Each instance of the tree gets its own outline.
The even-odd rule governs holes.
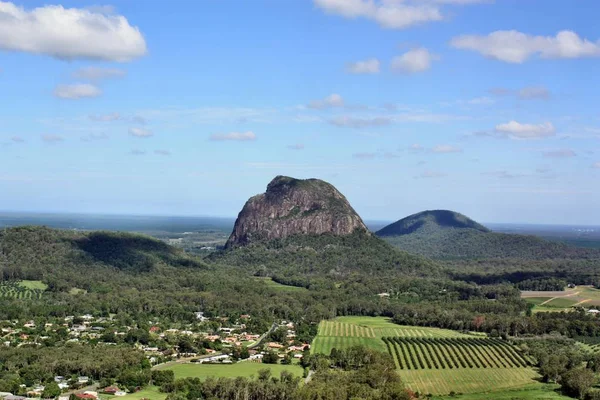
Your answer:
[[[587,392],[596,383],[596,379],[595,375],[591,369],[583,368],[576,368],[570,370],[561,376],[561,381],[563,389],[567,392],[577,395],[579,399],[584,399]]]
[[[268,351],[263,357],[263,363],[270,364],[277,364],[279,359],[278,355],[275,353],[271,351]]]
[[[61,393],[61,390],[56,382],[52,381],[54,382],[51,382],[46,385],[42,394],[42,398],[47,399],[54,398],[58,397]]]

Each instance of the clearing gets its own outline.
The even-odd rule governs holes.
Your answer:
[[[574,288],[567,288],[563,291],[521,291],[521,297],[529,303],[534,304],[533,312],[566,311],[570,310],[573,306],[596,307],[600,307],[600,291],[591,286],[578,286]]]

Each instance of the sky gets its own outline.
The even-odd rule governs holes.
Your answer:
[[[598,89],[600,85],[600,1],[518,0],[259,0],[148,1],[116,0],[109,3],[58,0],[10,2],[0,0],[0,210],[121,214],[235,216],[249,197],[262,192],[275,175],[323,179],[335,185],[366,220],[395,220],[426,209],[452,209],[484,222],[600,225],[600,114]]]

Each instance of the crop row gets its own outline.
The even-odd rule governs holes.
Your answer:
[[[528,366],[528,362],[517,352],[516,348],[501,340],[497,339],[469,338],[418,338],[396,337],[382,337],[390,354],[393,358],[398,368],[410,370],[429,369],[487,368],[515,368]]]
[[[38,289],[30,289],[19,286],[6,285],[2,284],[4,285],[0,285],[0,298],[30,299],[41,299],[43,291]]]

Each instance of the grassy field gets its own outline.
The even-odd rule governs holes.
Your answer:
[[[433,396],[433,400],[453,399],[464,400],[480,400],[484,399],[495,400],[561,400],[572,399],[571,397],[563,396],[557,391],[558,385],[542,384],[539,383],[528,385],[522,388],[496,391],[492,392],[472,394],[467,394],[451,396]]]
[[[381,338],[394,336],[413,337],[471,337],[455,331],[423,327],[401,326],[390,322],[389,318],[379,317],[340,317],[333,320],[322,321],[319,325],[318,335],[313,342],[311,350],[312,353],[318,353],[329,354],[334,347],[340,349],[362,344],[383,352],[387,352],[387,348]]]
[[[290,372],[296,376],[302,376],[303,370],[299,365],[272,365],[253,362],[241,362],[235,364],[225,365],[219,365],[215,364],[211,365],[183,364],[178,364],[170,366],[164,369],[174,370],[176,379],[191,377],[197,377],[203,379],[211,376],[216,377],[244,377],[257,376],[260,369],[270,369],[273,376],[278,376],[282,371],[286,371]]]
[[[264,282],[269,288],[279,291],[307,291],[307,288],[285,285],[281,284],[274,281],[270,278],[266,277],[267,278],[258,277],[254,279]]]
[[[533,312],[545,312],[568,311],[574,306],[593,307],[600,307],[600,290],[596,289],[591,286],[578,286],[574,288],[568,288],[563,291],[522,291],[520,296],[529,303],[534,304]]]
[[[130,400],[139,400],[143,398],[146,398],[150,400],[164,400],[168,394],[159,392],[159,388],[155,386],[149,386],[138,392],[121,397],[117,397],[108,395],[100,395],[101,400],[115,399]]]
[[[47,285],[40,281],[5,281],[0,284],[0,298],[29,299],[40,299],[47,288]]]
[[[342,317],[332,320],[322,321],[310,352],[329,354],[332,348],[342,348],[360,344],[391,354],[398,368],[398,372],[408,387],[423,394],[446,395],[451,392],[460,393],[473,393],[530,387],[536,383],[537,374],[518,353],[516,349],[497,339],[489,339],[478,334],[465,334],[454,331],[435,328],[395,325],[388,318],[359,317]],[[480,399],[493,397],[480,397],[474,397]]]

